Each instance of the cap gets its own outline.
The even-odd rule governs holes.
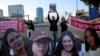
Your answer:
[[[50,38],[46,33],[45,31],[41,30],[37,30],[33,31],[29,39],[30,40],[34,41],[45,38],[48,40],[50,40]]]

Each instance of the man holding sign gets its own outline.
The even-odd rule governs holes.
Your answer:
[[[56,43],[57,29],[58,31],[57,25],[58,19],[59,21],[59,16],[57,10],[56,12],[56,8],[55,4],[50,4],[50,10],[48,14],[48,21],[49,19],[50,25],[50,31],[52,32],[53,38],[53,49],[55,49]],[[56,20],[54,16],[53,15],[51,20],[50,18],[50,15],[49,15],[51,12],[54,13],[58,14],[57,15],[57,19]]]

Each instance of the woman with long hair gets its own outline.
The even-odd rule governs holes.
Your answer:
[[[67,30],[67,20],[66,22],[65,17],[63,17],[61,18],[62,22],[60,24],[61,28],[61,32],[63,32]]]
[[[27,54],[24,47],[24,42],[20,34],[15,30],[11,28],[7,29],[3,38],[4,42],[7,46],[9,48],[13,50],[14,54],[13,56],[27,56]],[[8,54],[8,56],[9,56],[9,55]]]
[[[88,27],[85,31],[84,35],[85,39],[85,45],[86,55],[83,56],[100,56],[100,41],[99,37],[96,32],[95,29],[91,28],[92,27]]]
[[[57,56],[78,56],[78,53],[77,53],[75,39],[73,38],[75,38],[73,34],[69,31],[64,31],[61,35],[61,37],[55,50],[54,55]]]

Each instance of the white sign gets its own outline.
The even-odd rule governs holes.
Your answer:
[[[50,4],[49,10],[50,9],[49,11],[51,12],[55,12],[56,10],[56,4]]]

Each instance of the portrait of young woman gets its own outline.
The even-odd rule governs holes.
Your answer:
[[[64,31],[61,35],[61,37],[55,50],[54,55],[55,56],[78,56],[78,54],[76,48],[75,38],[73,34],[69,31]]]
[[[51,40],[48,35],[47,35],[45,31],[41,30],[35,30],[32,34],[29,39],[28,52],[28,56],[49,56],[49,50],[50,52],[49,48],[49,44]]]
[[[6,44],[8,48],[13,49],[11,50],[15,53],[14,54],[13,56],[27,56],[27,54],[24,47],[24,42],[20,34],[15,30],[11,28],[7,29],[3,38],[4,43]],[[8,54],[8,56],[9,56],[9,55]]]
[[[88,27],[85,31],[84,35],[85,39],[85,46],[86,54],[85,52],[84,56],[100,56],[100,40],[98,35],[95,29],[94,29],[90,27]]]

